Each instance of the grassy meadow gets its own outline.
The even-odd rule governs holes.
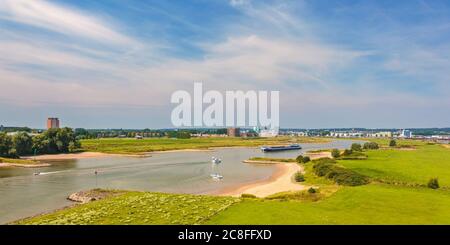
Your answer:
[[[82,148],[85,151],[122,154],[136,154],[157,151],[179,150],[190,149],[207,149],[213,147],[234,147],[238,146],[245,147],[255,147],[263,145],[291,144],[294,143],[314,143],[327,142],[327,139],[303,137],[291,138],[293,137],[260,138],[220,137],[206,137],[204,138],[176,139],[177,138],[146,138],[140,140],[128,138],[109,138],[97,139],[81,140]]]
[[[198,195],[170,194],[162,193],[136,192],[126,192],[126,193],[116,196],[65,209],[52,213],[17,221],[16,224],[123,224],[198,224],[203,223],[209,218],[239,200],[231,197],[221,197]]]
[[[246,199],[232,206],[208,220],[206,224],[450,224],[450,192],[423,188],[412,188],[393,186],[381,184],[371,184],[366,186],[350,187],[342,187],[330,197],[314,202],[284,201],[257,199]]]
[[[398,147],[387,147],[388,140],[377,140],[381,147],[377,150],[369,150],[364,152],[368,157],[363,160],[337,160],[336,165],[353,171],[370,178],[370,183],[358,186],[349,186],[337,185],[334,181],[315,175],[313,170],[314,160],[305,164],[305,180],[302,184],[313,187],[319,191],[311,194],[307,191],[275,194],[266,198],[240,198],[136,192],[131,192],[118,196],[62,210],[49,214],[19,221],[18,224],[450,224],[450,148],[437,144],[429,144],[417,141],[401,141]],[[438,177],[440,189],[430,189],[426,185],[431,177]]]

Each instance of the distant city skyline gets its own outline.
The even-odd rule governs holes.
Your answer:
[[[127,1],[111,0],[89,1],[5,0],[0,2],[0,125],[45,128],[47,117],[58,117],[62,126],[81,128],[171,128],[170,113],[174,106],[170,102],[170,95],[177,90],[192,90],[194,82],[202,82],[207,90],[280,90],[280,128],[409,128],[450,127],[450,2],[445,0],[425,1],[421,0],[309,1],[253,1],[249,0],[195,1]]]

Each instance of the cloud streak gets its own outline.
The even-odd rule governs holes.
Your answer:
[[[0,113],[3,105],[48,108],[54,105],[77,108],[100,108],[114,112],[116,108],[141,109],[153,107],[169,107],[170,94],[179,89],[191,90],[194,82],[204,82],[205,89],[224,90],[236,89],[247,90],[280,90],[282,111],[297,112],[308,111],[305,107],[328,111],[370,108],[380,115],[392,115],[402,108],[430,108],[450,105],[448,71],[450,46],[441,40],[447,40],[448,26],[431,23],[420,24],[407,30],[383,9],[367,13],[367,7],[314,6],[309,1],[283,2],[271,2],[232,0],[217,4],[227,13],[212,21],[207,31],[204,16],[196,10],[197,17],[187,13],[181,17],[175,14],[181,7],[168,4],[157,10],[173,24],[151,18],[152,23],[145,22],[148,13],[141,3],[129,2],[127,7],[114,12],[102,11],[101,15],[94,11],[48,1],[6,0],[0,3],[0,48]],[[363,29],[353,20],[343,18],[361,12],[368,17],[384,16],[389,24],[382,28],[362,17]],[[281,125],[302,127],[302,117],[295,115]],[[125,9],[131,12],[122,16],[139,15],[139,21],[114,17]],[[319,17],[312,7],[326,10],[330,20]],[[435,46],[427,44],[438,32],[442,35]],[[171,33],[163,38],[152,33]],[[141,116],[145,118],[142,128],[153,125],[144,125],[149,116]],[[428,11],[433,12],[433,6],[427,6]],[[335,29],[340,31],[338,36],[334,36]]]

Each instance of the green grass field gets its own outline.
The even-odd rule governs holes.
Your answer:
[[[91,203],[20,221],[19,224],[450,224],[450,148],[422,143],[408,142],[410,146],[414,144],[414,149],[408,150],[401,148],[372,150],[366,152],[369,157],[365,160],[337,160],[337,164],[372,178],[371,184],[356,187],[340,186],[325,178],[316,176],[312,171],[312,162],[305,164],[305,184],[317,187],[320,193],[281,193],[265,199],[204,196],[135,192],[130,192],[118,197],[113,197]],[[441,189],[430,189],[425,186],[430,177],[438,177]]]
[[[208,220],[207,224],[450,224],[450,192],[423,188],[412,188],[374,184],[356,187],[343,187],[330,197],[316,202],[283,201],[246,199],[232,206]]]
[[[366,152],[368,156],[367,160],[339,160],[339,164],[375,179],[392,182],[403,182],[409,184],[426,184],[430,178],[437,177],[441,186],[450,187],[450,149],[445,148],[440,145],[423,145],[410,150],[388,149],[373,150]]]
[[[326,139],[303,137],[291,138],[293,137],[260,138],[250,138],[218,137],[216,138],[213,137],[209,138],[196,138],[186,139],[164,138],[148,138],[140,140],[127,138],[123,139],[117,138],[109,138],[101,139],[81,140],[82,148],[85,151],[125,154],[133,154],[150,152],[155,151],[179,150],[186,149],[207,149],[213,147],[232,147],[236,146],[253,147],[264,145],[289,144],[294,143],[314,143],[325,142],[329,141]]]

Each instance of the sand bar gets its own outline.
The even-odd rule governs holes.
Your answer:
[[[229,188],[223,190],[218,193],[218,195],[223,196],[233,196],[237,197],[244,193],[248,194],[252,194],[258,197],[265,197],[276,193],[288,191],[298,191],[305,190],[307,187],[304,185],[294,182],[293,176],[297,171],[304,172],[303,167],[295,163],[280,163],[275,165],[277,169],[274,173],[269,179],[248,184],[239,187]]]
[[[80,152],[82,153],[78,153],[56,154],[49,154],[33,156],[21,157],[22,159],[37,160],[59,160],[78,159],[94,158],[109,157],[113,157],[117,156],[122,157],[148,157],[148,155],[128,154],[114,154],[95,152]]]

